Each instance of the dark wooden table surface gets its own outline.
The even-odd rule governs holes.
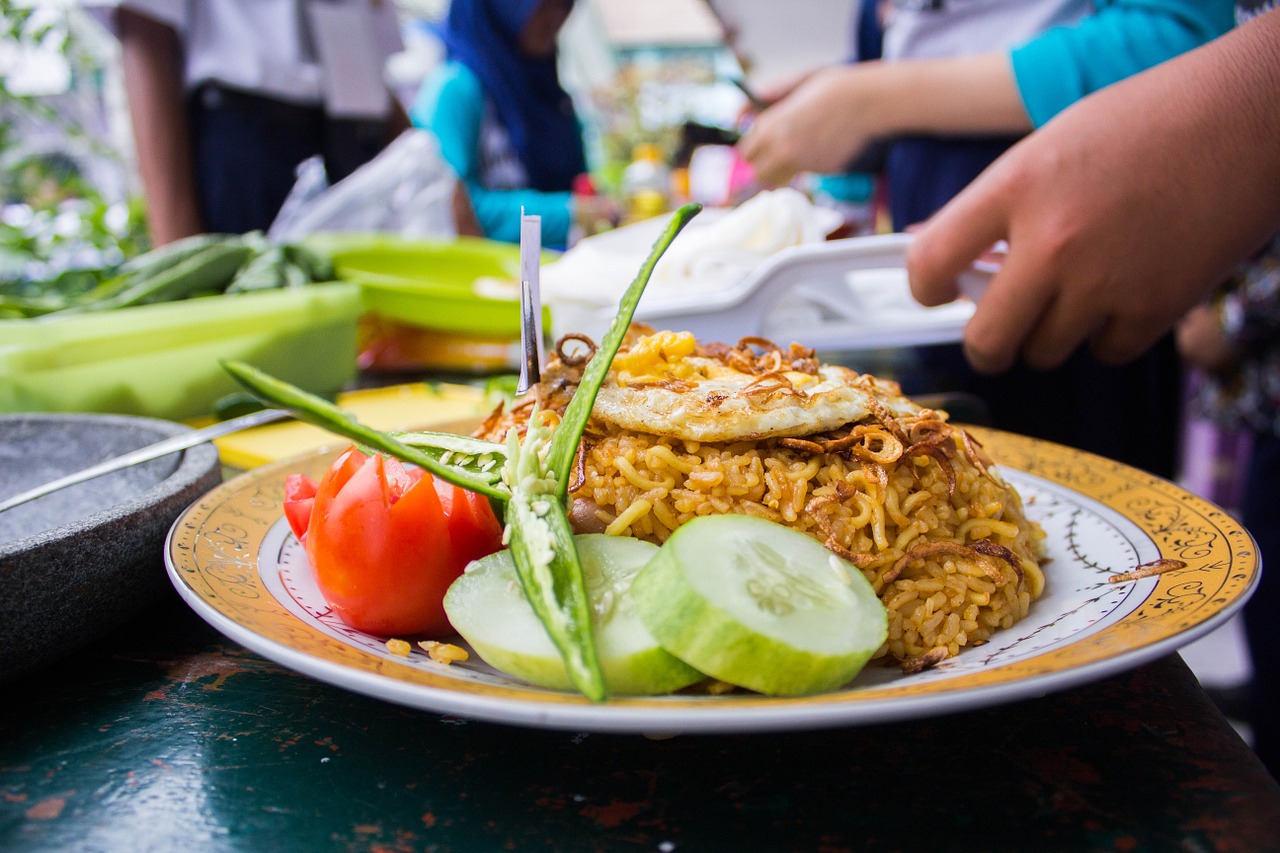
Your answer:
[[[33,675],[0,686],[0,850],[254,850],[462,851],[537,850],[707,851],[974,850],[1258,851],[1280,848],[1280,791],[1175,654],[1092,685],[1028,701],[932,719],[821,731],[670,738],[568,733],[480,723],[407,709],[344,691],[282,668],[221,637],[182,604],[175,593],[114,634]]]

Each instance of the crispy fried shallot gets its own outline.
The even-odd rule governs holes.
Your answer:
[[[890,431],[877,427],[858,426],[853,429],[859,440],[849,446],[848,451],[859,460],[880,465],[887,465],[896,462],[902,457],[904,446],[901,440]]]
[[[832,433],[826,437],[816,436],[812,438],[785,438],[778,441],[782,446],[803,452],[815,454],[830,453],[844,453],[865,462],[871,462],[881,465],[895,463],[903,454],[903,444],[890,432],[878,424],[861,424],[850,428],[844,435]]]
[[[589,336],[579,333],[570,333],[561,337],[556,345],[555,352],[563,364],[570,367],[577,367],[585,365],[595,354],[597,350],[597,345]],[[564,345],[571,341],[576,341],[584,345],[584,349],[567,352]]]
[[[1002,485],[998,479],[987,469],[990,461],[980,449],[982,445],[967,430],[959,429],[959,433],[970,461],[979,472],[989,480],[998,485]]]
[[[944,445],[925,443],[914,444],[902,454],[908,458],[920,456],[928,456],[935,461],[943,472],[948,484],[948,495],[954,495],[957,484],[957,479],[954,468],[950,460],[951,455]],[[920,469],[912,467],[918,481],[920,477]]]
[[[1018,577],[1020,584],[1024,577],[1024,570],[1020,560],[1009,548],[989,540],[977,540],[969,545],[976,551],[981,554],[1002,560],[1011,566]]]
[[[937,556],[950,556],[971,561],[981,565],[989,578],[996,584],[1004,584],[1004,578],[995,565],[990,562],[990,558],[972,546],[949,541],[930,541],[914,547],[898,559],[882,579],[885,585],[894,581],[906,567],[916,560]]]
[[[1187,564],[1183,561],[1169,558],[1162,558],[1138,566],[1134,570],[1124,573],[1108,576],[1108,582],[1112,584],[1126,582],[1185,568]]]
[[[784,373],[770,372],[760,375],[742,390],[742,394],[758,405],[764,402],[768,402],[778,397],[805,397],[804,392],[795,388],[791,381]]]
[[[780,446],[799,451],[816,455],[829,452],[824,444],[807,439],[799,438],[783,438],[778,441]]]
[[[902,661],[901,669],[904,674],[915,674],[931,668],[939,664],[950,656],[949,650],[943,646],[939,646],[922,655]]]
[[[954,427],[945,421],[937,417],[936,411],[926,409],[922,411],[910,426],[908,432],[909,441],[913,445],[941,445],[951,437]]]
[[[714,342],[699,346],[698,353],[703,356],[714,359],[739,372],[754,375],[795,372],[817,375],[819,366],[813,350],[793,342],[786,353],[774,341],[758,336],[749,336],[740,339],[735,346]]]
[[[505,404],[500,401],[496,406],[484,420],[481,425],[476,431],[476,435],[485,435],[492,434],[497,425],[501,420],[504,414]]]
[[[902,427],[881,402],[869,393],[867,401],[868,406],[883,425],[888,429],[905,445],[910,444],[910,439]]]
[[[567,492],[571,494],[579,489],[585,484],[586,476],[586,458],[589,451],[588,441],[584,438],[580,441],[575,458],[572,479],[567,488]]]

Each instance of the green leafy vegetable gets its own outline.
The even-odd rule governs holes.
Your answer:
[[[100,312],[138,305],[179,300],[208,295],[299,287],[315,282],[334,280],[334,267],[329,259],[313,250],[294,244],[271,245],[259,231],[242,235],[201,234],[179,240],[133,258],[119,265],[101,268],[68,270],[48,279],[0,281],[0,316],[22,318]]]

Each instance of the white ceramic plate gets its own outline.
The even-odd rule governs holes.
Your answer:
[[[305,554],[281,517],[284,475],[298,470],[319,477],[335,454],[324,451],[257,469],[212,491],[173,525],[165,555],[174,586],[198,613],[228,637],[285,666],[357,692],[425,710],[494,722],[580,731],[660,734],[798,729],[893,721],[952,712],[1042,695],[1110,675],[1168,653],[1218,627],[1241,607],[1257,582],[1259,567],[1252,538],[1222,510],[1159,478],[1083,452],[1008,433],[976,429],[974,433],[1027,501],[1028,513],[1048,534],[1047,590],[1022,622],[928,671],[912,675],[873,663],[843,690],[804,698],[774,698],[741,692],[720,696],[693,694],[615,698],[597,705],[573,694],[533,687],[494,671],[474,656],[466,664],[437,665],[416,648],[407,658],[390,654],[381,639],[350,629],[329,612],[312,581]],[[1107,578],[1163,557],[1185,561],[1187,568],[1130,582],[1112,584]]]

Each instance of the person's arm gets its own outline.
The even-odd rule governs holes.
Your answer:
[[[1234,3],[1229,0],[1114,0],[1100,4],[1098,10],[1074,25],[1056,27],[1015,48],[1010,55],[1014,81],[1032,123],[1038,127],[1082,97],[1199,46],[1227,32],[1234,25]]]
[[[573,223],[574,201],[570,192],[542,192],[530,189],[500,190],[487,189],[473,183],[468,183],[469,194],[479,223],[489,239],[517,243],[520,238],[520,218],[522,214],[541,216],[542,241],[549,247],[563,248],[567,246],[571,227]]]
[[[760,113],[739,146],[740,153],[754,169],[757,179],[766,185],[782,185],[801,172],[838,173],[875,138],[917,133],[1021,134],[1033,129],[1015,86],[1008,57],[1000,52],[965,57],[887,62],[873,61],[829,68],[816,73],[779,102]]]
[[[839,172],[874,138],[916,134],[963,135],[1020,135],[1031,131],[1080,97],[1209,41],[1231,27],[1231,0],[1115,0],[1076,25],[1053,28],[1012,51],[935,59],[908,59],[890,63],[870,62],[827,69],[813,76],[782,101],[762,113],[741,144],[740,151],[766,185],[784,184],[801,171]]]
[[[121,59],[140,176],[147,205],[147,217],[153,245],[157,246],[203,231],[198,205],[192,150],[183,99],[183,81],[181,47],[174,28],[124,8],[117,11],[117,30],[122,52]]]
[[[1126,362],[1144,351],[1280,227],[1280,15],[1277,9],[1206,45],[1083,99],[1011,149],[921,228],[907,258],[913,295],[925,305],[938,305],[956,298],[955,276],[999,240],[1008,240],[1008,253],[964,332],[965,350],[975,368],[988,372],[1002,371],[1020,357],[1035,368],[1059,365],[1087,337],[1101,360]]]
[[[464,66],[455,62],[447,62],[433,73],[423,84],[409,111],[409,118],[413,126],[430,131],[438,141],[442,157],[461,181],[479,181],[479,140],[484,108],[484,93],[478,78]]]
[[[566,246],[573,218],[573,202],[570,192],[546,193],[525,189],[503,190],[488,189],[481,183],[479,154],[480,136],[484,113],[484,92],[479,80],[470,70],[458,63],[448,63],[424,84],[409,113],[412,124],[433,132],[440,145],[441,155],[466,187],[475,218],[486,237],[506,242],[519,242],[521,208],[526,214],[542,216],[542,238],[548,246]]]

